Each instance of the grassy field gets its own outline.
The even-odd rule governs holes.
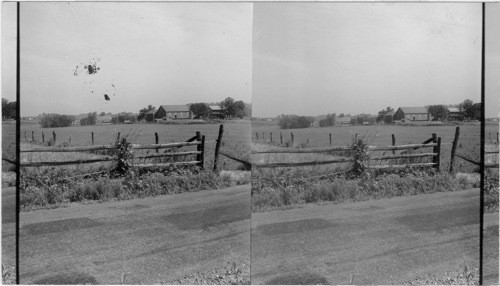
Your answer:
[[[396,139],[396,145],[421,143],[430,138],[433,132],[442,138],[441,157],[442,169],[448,169],[451,155],[451,149],[454,138],[456,126],[409,126],[387,125],[359,126],[326,127],[322,128],[288,129],[284,130],[279,128],[276,123],[270,122],[252,122],[252,138],[253,142],[270,142],[270,132],[273,132],[273,143],[280,143],[280,131],[283,135],[283,139],[284,143],[289,141],[291,136],[292,131],[294,135],[294,145],[305,147],[325,147],[329,146],[329,133],[332,133],[332,145],[337,146],[350,145],[356,133],[360,137],[368,138],[367,144],[377,146],[387,146],[392,145],[392,139],[391,135],[394,134]],[[480,157],[480,123],[471,123],[460,125],[460,132],[459,143],[457,149],[457,153],[464,155],[478,162]],[[479,170],[475,165],[461,159],[457,158],[455,162],[455,170],[462,172],[471,172]],[[492,125],[488,130],[493,134],[494,127]],[[259,140],[256,140],[256,131],[259,136]],[[264,131],[265,140],[261,137]],[[428,148],[426,152],[431,151]]]
[[[16,159],[16,126],[15,121],[3,121],[2,124],[2,157],[14,160]],[[2,172],[15,171],[15,166],[9,163],[2,160]]]
[[[59,128],[42,128],[37,124],[31,124],[23,123],[21,126],[21,141],[29,142],[32,141],[32,133],[33,131],[35,142],[42,143],[42,131],[45,133],[45,143],[52,137],[52,131],[56,132],[56,145],[73,146],[90,146],[92,143],[91,132],[94,132],[94,145],[107,144],[114,144],[119,131],[122,137],[127,136],[133,144],[155,144],[155,131],[159,136],[159,143],[182,142],[187,140],[194,136],[196,131],[200,131],[202,135],[206,135],[206,141],[213,141],[217,139],[219,128],[219,124],[200,124],[178,125],[148,124],[129,124],[94,126],[78,126]],[[249,121],[237,120],[224,123],[224,131],[222,149],[239,157],[248,157],[250,150],[250,130],[251,126]],[[215,148],[215,142],[210,142],[205,145],[206,152],[205,163],[207,168],[212,167]],[[240,168],[241,164],[232,160],[221,156],[219,165],[221,169],[232,170]],[[192,150],[194,147],[185,147],[186,150]],[[26,131],[26,140],[24,135]],[[136,152],[137,155],[142,152]]]

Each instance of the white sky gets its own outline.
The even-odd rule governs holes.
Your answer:
[[[485,30],[485,60],[486,64],[485,71],[485,113],[486,117],[498,117],[500,109],[500,61],[500,3],[486,3]]]
[[[251,101],[252,5],[248,3],[100,3],[95,2],[81,3],[72,2],[38,3],[21,3],[21,116],[49,113],[75,114],[93,111],[117,112],[124,111],[138,112],[141,108],[149,104],[154,105],[220,101],[229,96],[236,100]],[[7,80],[4,84],[4,98],[15,98],[15,81]],[[98,74],[90,75],[82,72],[81,66],[95,61],[100,68]],[[74,77],[74,71],[77,65],[81,68],[79,75]],[[112,99],[105,102],[103,94],[108,94]]]
[[[312,115],[331,113],[366,113],[375,114],[384,107],[419,106],[435,104],[457,104],[466,99],[480,102],[481,62],[481,4],[417,3],[256,3],[254,7],[253,42],[253,83],[252,110],[254,116],[274,116],[282,113],[289,114]]]

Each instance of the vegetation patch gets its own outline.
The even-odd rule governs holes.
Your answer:
[[[312,176],[299,169],[276,168],[267,172],[255,172],[252,181],[252,211],[265,211],[273,209],[285,208],[295,205],[307,203],[326,202],[340,203],[361,201],[402,196],[458,190],[474,187],[479,187],[479,182],[465,179],[457,179],[451,174],[439,172],[430,168],[426,169],[420,168],[408,168],[395,172],[367,171],[359,176],[352,172],[330,176]]]
[[[485,173],[484,192],[484,211],[490,213],[499,211],[499,174],[497,169],[487,169]]]
[[[124,175],[114,172],[99,173],[87,176],[83,176],[74,170],[62,169],[30,169],[22,170],[20,188],[20,204],[22,210],[31,210],[39,208],[52,208],[71,202],[94,201],[103,202],[113,200],[121,200],[187,192],[193,192],[210,189],[218,189],[238,184],[249,183],[244,180],[232,181],[230,175],[201,170],[196,168],[178,167],[162,168],[144,170],[130,170]]]
[[[5,284],[16,284],[16,276],[15,267],[13,266],[4,266],[2,263],[2,283]]]
[[[423,277],[419,277],[400,284],[407,285],[479,285],[479,266],[471,267],[464,265],[459,271],[451,272],[446,272],[440,275],[428,275]]]
[[[250,285],[250,267],[248,263],[240,262],[234,262],[229,264],[215,269],[208,273],[199,273],[199,272],[183,276],[182,278],[170,281],[161,281],[160,284],[165,285],[165,284],[169,285],[173,284],[180,285]]]

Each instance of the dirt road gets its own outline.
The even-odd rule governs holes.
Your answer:
[[[4,266],[9,267],[15,267],[15,246],[16,240],[15,233],[16,211],[16,191],[15,187],[6,187],[2,189],[2,262]]]
[[[22,284],[38,283],[43,284],[54,283],[75,284],[95,283],[104,284],[119,284],[125,274],[125,284],[150,284],[168,281],[193,273],[207,273],[220,266],[243,262],[249,267],[250,225],[250,185],[244,185],[225,189],[116,202],[86,205],[81,204],[63,208],[22,213],[20,220],[20,275]]]
[[[252,284],[316,284],[320,283],[339,284],[349,284],[353,278],[353,284],[384,284],[401,283],[432,273],[459,270],[461,265],[479,266],[479,189],[463,191],[440,193],[336,205],[310,205],[297,209],[252,214],[252,263],[251,270]]]

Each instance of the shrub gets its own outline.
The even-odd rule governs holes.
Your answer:
[[[49,114],[43,114],[40,121],[40,124],[42,128],[46,128],[65,127],[73,125],[71,124],[75,121],[76,117],[71,115]]]

